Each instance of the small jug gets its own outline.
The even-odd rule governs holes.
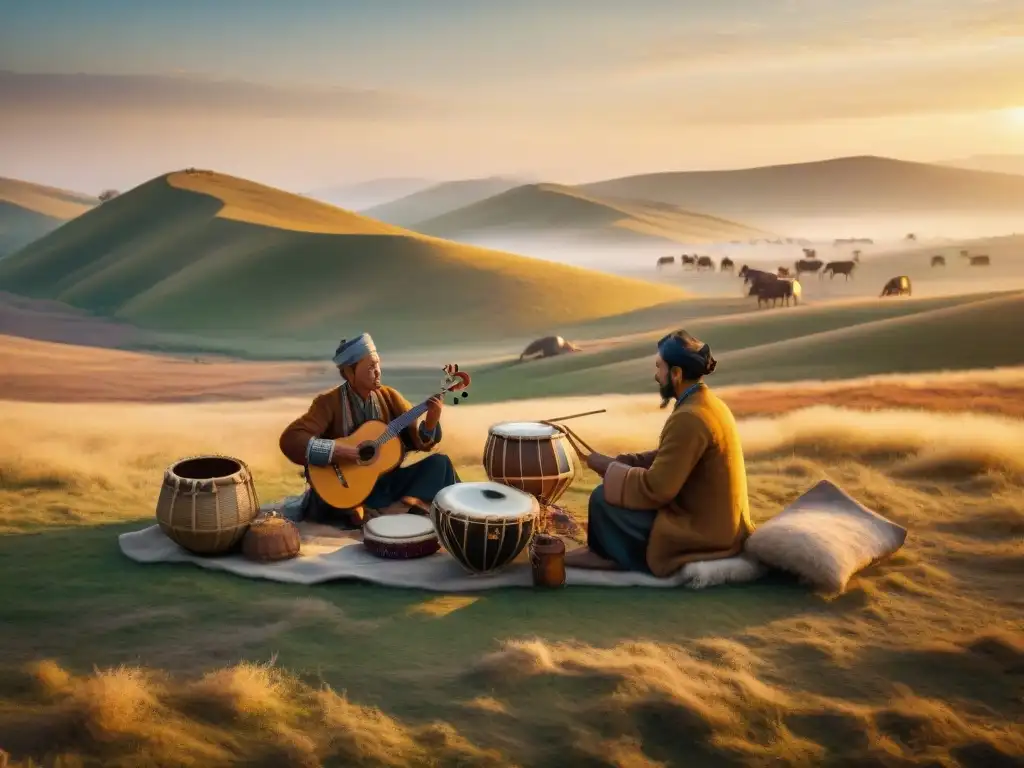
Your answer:
[[[565,561],[565,543],[560,539],[551,535],[539,534],[532,540],[530,553],[532,566],[533,583],[535,587],[545,587],[554,588],[564,586],[566,578]]]

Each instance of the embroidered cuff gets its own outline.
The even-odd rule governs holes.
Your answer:
[[[604,491],[604,495],[607,502],[615,506],[625,507],[624,501],[625,479],[631,467],[623,462],[615,461],[609,464],[603,477]]]
[[[311,438],[307,445],[306,456],[306,461],[309,466],[327,466],[331,464],[334,452],[334,441],[332,440],[317,438]]]
[[[440,423],[436,424],[432,430],[428,431],[425,426],[425,422],[420,422],[418,428],[418,433],[421,440],[425,443],[430,443],[437,442],[440,437]]]

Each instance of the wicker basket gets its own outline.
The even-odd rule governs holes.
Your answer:
[[[205,455],[181,459],[165,471],[156,509],[157,520],[164,533],[183,548],[197,555],[217,555],[229,552],[236,547],[258,513],[259,503],[251,473],[247,465],[239,459],[218,455]]]
[[[242,540],[242,553],[248,559],[259,562],[272,562],[290,559],[299,554],[301,547],[299,530],[291,521],[279,516],[275,510],[255,518]]]

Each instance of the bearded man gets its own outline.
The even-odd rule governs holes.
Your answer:
[[[316,396],[306,413],[291,423],[282,433],[279,443],[282,454],[299,466],[326,466],[354,461],[358,456],[355,447],[336,445],[334,439],[348,436],[368,420],[375,419],[388,423],[413,407],[397,390],[381,384],[380,359],[371,337],[365,333],[351,340],[342,340],[332,359],[344,381],[340,386]],[[339,509],[331,506],[318,496],[312,487],[307,489],[299,514],[299,519],[310,519],[347,528],[359,527],[364,521],[380,514],[410,513],[427,515],[437,491],[460,480],[450,459],[441,453],[433,453],[420,461],[407,467],[400,466],[381,476],[363,504],[353,509]],[[439,396],[430,400],[424,420],[403,430],[400,437],[405,450],[430,451],[442,440],[441,417],[443,402]]]
[[[681,329],[659,340],[655,377],[662,397],[676,403],[663,428],[657,449],[640,454],[621,454],[615,458],[595,453],[588,458],[588,466],[604,478],[589,496],[588,546],[566,555],[566,565],[581,568],[642,571],[660,577],[670,576],[689,562],[724,558],[738,554],[753,528],[750,518],[744,459],[736,423],[729,407],[708,389],[703,378],[714,371],[717,364],[708,346]]]

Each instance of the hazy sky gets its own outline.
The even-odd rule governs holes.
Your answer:
[[[506,173],[570,182],[661,170],[738,167],[860,153],[932,161],[969,155],[1024,152],[1024,1],[1008,0],[543,0],[0,0],[0,174],[92,192],[107,186],[127,188],[163,172],[187,166],[213,168],[297,191],[381,176],[460,177]]]

